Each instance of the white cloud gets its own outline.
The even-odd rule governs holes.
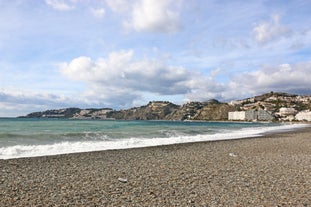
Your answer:
[[[179,14],[177,11],[173,11],[172,4],[177,2],[170,0],[140,0],[134,4],[131,16],[131,20],[125,23],[128,27],[135,29],[137,31],[163,32],[169,32],[169,33],[178,31],[180,26],[179,25]]]
[[[4,103],[0,102],[0,117],[15,117],[28,114],[29,113],[35,111],[39,111],[43,108],[36,108],[36,106],[34,105],[30,106],[26,104],[17,103],[11,104],[13,103]]]
[[[310,74],[311,70],[311,62],[304,62],[306,63],[292,64],[283,64],[276,66],[266,66],[259,70],[252,72],[246,72],[235,78],[230,84],[241,91],[247,91],[250,93],[257,93],[272,91],[283,91],[285,92],[302,94],[311,93],[311,82],[309,76],[306,74]]]
[[[132,107],[135,103],[146,104],[141,100],[149,101],[148,97],[160,97],[158,98],[179,96],[186,101],[204,101],[208,99],[215,98],[222,101],[227,101],[234,100],[272,91],[278,91],[299,94],[311,94],[311,83],[308,75],[311,71],[311,62],[306,62],[295,64],[283,64],[276,66],[265,66],[253,72],[245,72],[231,79],[230,83],[219,83],[211,76],[203,74],[193,70],[189,70],[182,67],[167,65],[161,62],[146,59],[140,60],[135,60],[133,51],[112,52],[107,58],[102,58],[94,60],[88,57],[79,57],[67,63],[62,64],[60,70],[64,76],[77,81],[81,81],[85,83],[86,87],[84,91],[80,91],[75,94],[66,95],[41,92],[17,90],[8,90],[0,89],[0,116],[13,116],[26,114],[35,111],[40,111],[53,108],[76,107],[111,107],[116,109]]]
[[[139,60],[135,60],[133,51],[112,52],[106,59],[102,58],[94,60],[88,57],[79,57],[74,59],[68,63],[63,63],[60,70],[62,74],[71,79],[85,82],[87,85],[87,89],[83,94],[91,99],[96,99],[106,103],[114,99],[120,105],[125,105],[133,103],[139,98],[143,98],[144,94],[152,94],[160,96],[183,95],[197,99],[204,100],[208,98],[214,98],[217,91],[222,90],[222,85],[218,84],[209,77],[201,73],[178,66],[167,65],[160,61],[147,59]],[[209,96],[215,94],[211,97]]]
[[[64,0],[45,0],[45,1],[47,5],[52,7],[54,9],[62,11],[66,11],[74,9],[74,6],[69,3],[68,1]]]
[[[272,15],[272,17],[270,21],[268,22],[263,22],[253,28],[253,30],[255,37],[256,41],[261,44],[264,44],[273,40],[277,39],[281,37],[288,36],[291,32],[291,30],[287,27],[280,24],[279,21],[280,18],[279,15],[275,14],[276,15]]]
[[[217,82],[214,76],[220,70],[217,69],[209,74],[203,74],[195,70],[191,70],[178,66],[167,65],[159,61],[147,59],[139,60],[135,60],[133,51],[112,52],[106,59],[102,58],[94,60],[88,57],[79,57],[69,62],[62,65],[61,70],[62,74],[69,78],[86,83],[88,88],[84,91],[83,96],[90,100],[97,100],[102,103],[115,103],[119,106],[129,106],[140,99],[145,99],[144,95],[148,94],[160,96],[175,96],[180,95],[187,101],[202,101],[213,98],[221,100],[228,100],[237,99],[272,91],[282,91],[300,94],[310,93],[311,83],[307,74],[311,73],[311,62],[296,64],[283,64],[276,66],[267,66],[252,72],[245,72],[235,76],[228,82]]]
[[[121,13],[130,11],[131,7],[131,6],[133,3],[132,1],[128,0],[106,0],[107,5],[108,5],[113,12]]]
[[[103,8],[91,8],[91,12],[95,17],[99,18],[103,18],[105,14],[105,9]]]
[[[57,95],[49,93],[45,93],[41,92],[41,93],[36,92],[19,90],[15,89],[16,90],[9,89],[11,90],[0,90],[0,102],[3,103],[14,104],[18,103],[22,103],[25,105],[50,105],[61,104],[65,103],[70,100],[69,99],[69,98],[63,95]]]
[[[36,111],[40,111],[55,108],[60,108],[76,106],[82,105],[87,103],[81,103],[84,101],[81,99],[76,97],[74,98],[59,94],[55,94],[44,92],[36,92],[27,90],[17,89],[10,89],[8,90],[0,89],[0,117],[7,117],[24,115]]]
[[[185,69],[181,67],[168,66],[160,62],[153,60],[143,60],[137,61],[133,60],[133,51],[123,51],[119,52],[110,53],[107,59],[100,58],[94,61],[87,57],[79,57],[73,60],[69,63],[62,64],[61,72],[68,77],[76,80],[80,80],[92,84],[121,88],[126,88],[134,90],[152,92],[165,95],[172,94],[179,94],[184,93],[189,89],[183,83],[189,79],[191,74]]]

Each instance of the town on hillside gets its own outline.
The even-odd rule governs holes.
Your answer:
[[[87,109],[71,108],[51,110],[40,112],[34,112],[22,117],[31,118],[59,118],[82,119],[98,119],[129,120],[169,120],[192,121],[198,120],[213,121],[311,121],[311,95],[297,95],[285,93],[271,92],[265,94],[241,100],[232,101],[228,103],[221,103],[214,99],[203,102],[191,102],[181,105],[177,105],[167,101],[154,101],[150,102],[146,105],[123,110],[114,110],[110,108],[94,109]]]

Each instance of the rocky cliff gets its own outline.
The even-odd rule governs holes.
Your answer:
[[[233,111],[237,110],[235,106],[232,106],[226,103],[220,103],[218,104],[210,104],[203,107],[202,109],[198,110],[197,114],[193,117],[193,120],[211,120],[209,121],[216,120],[214,121],[228,120],[228,113],[229,111]]]
[[[107,114],[108,119],[109,118],[127,120],[164,120],[168,119],[168,116],[178,110],[180,106],[174,104],[169,102],[163,101],[153,101],[144,106],[132,108],[131,109],[116,111],[112,111]]]

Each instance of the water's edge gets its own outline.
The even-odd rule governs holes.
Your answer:
[[[30,122],[13,123],[0,123],[0,129],[2,126],[2,131],[0,134],[0,159],[10,159],[14,158],[43,156],[83,152],[135,148],[195,142],[213,141],[259,137],[266,134],[290,131],[309,126],[308,124],[283,124],[255,123],[257,124],[223,122],[219,123],[214,122],[210,123],[202,122],[190,123],[168,122],[131,122],[127,121],[117,122],[113,121],[109,122],[76,121]],[[3,127],[7,127],[7,132],[3,132]]]

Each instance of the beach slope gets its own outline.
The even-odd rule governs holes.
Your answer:
[[[145,148],[82,153],[41,157],[0,160],[0,206],[160,206],[311,206],[311,126],[294,132],[280,133],[257,138],[184,144]]]

